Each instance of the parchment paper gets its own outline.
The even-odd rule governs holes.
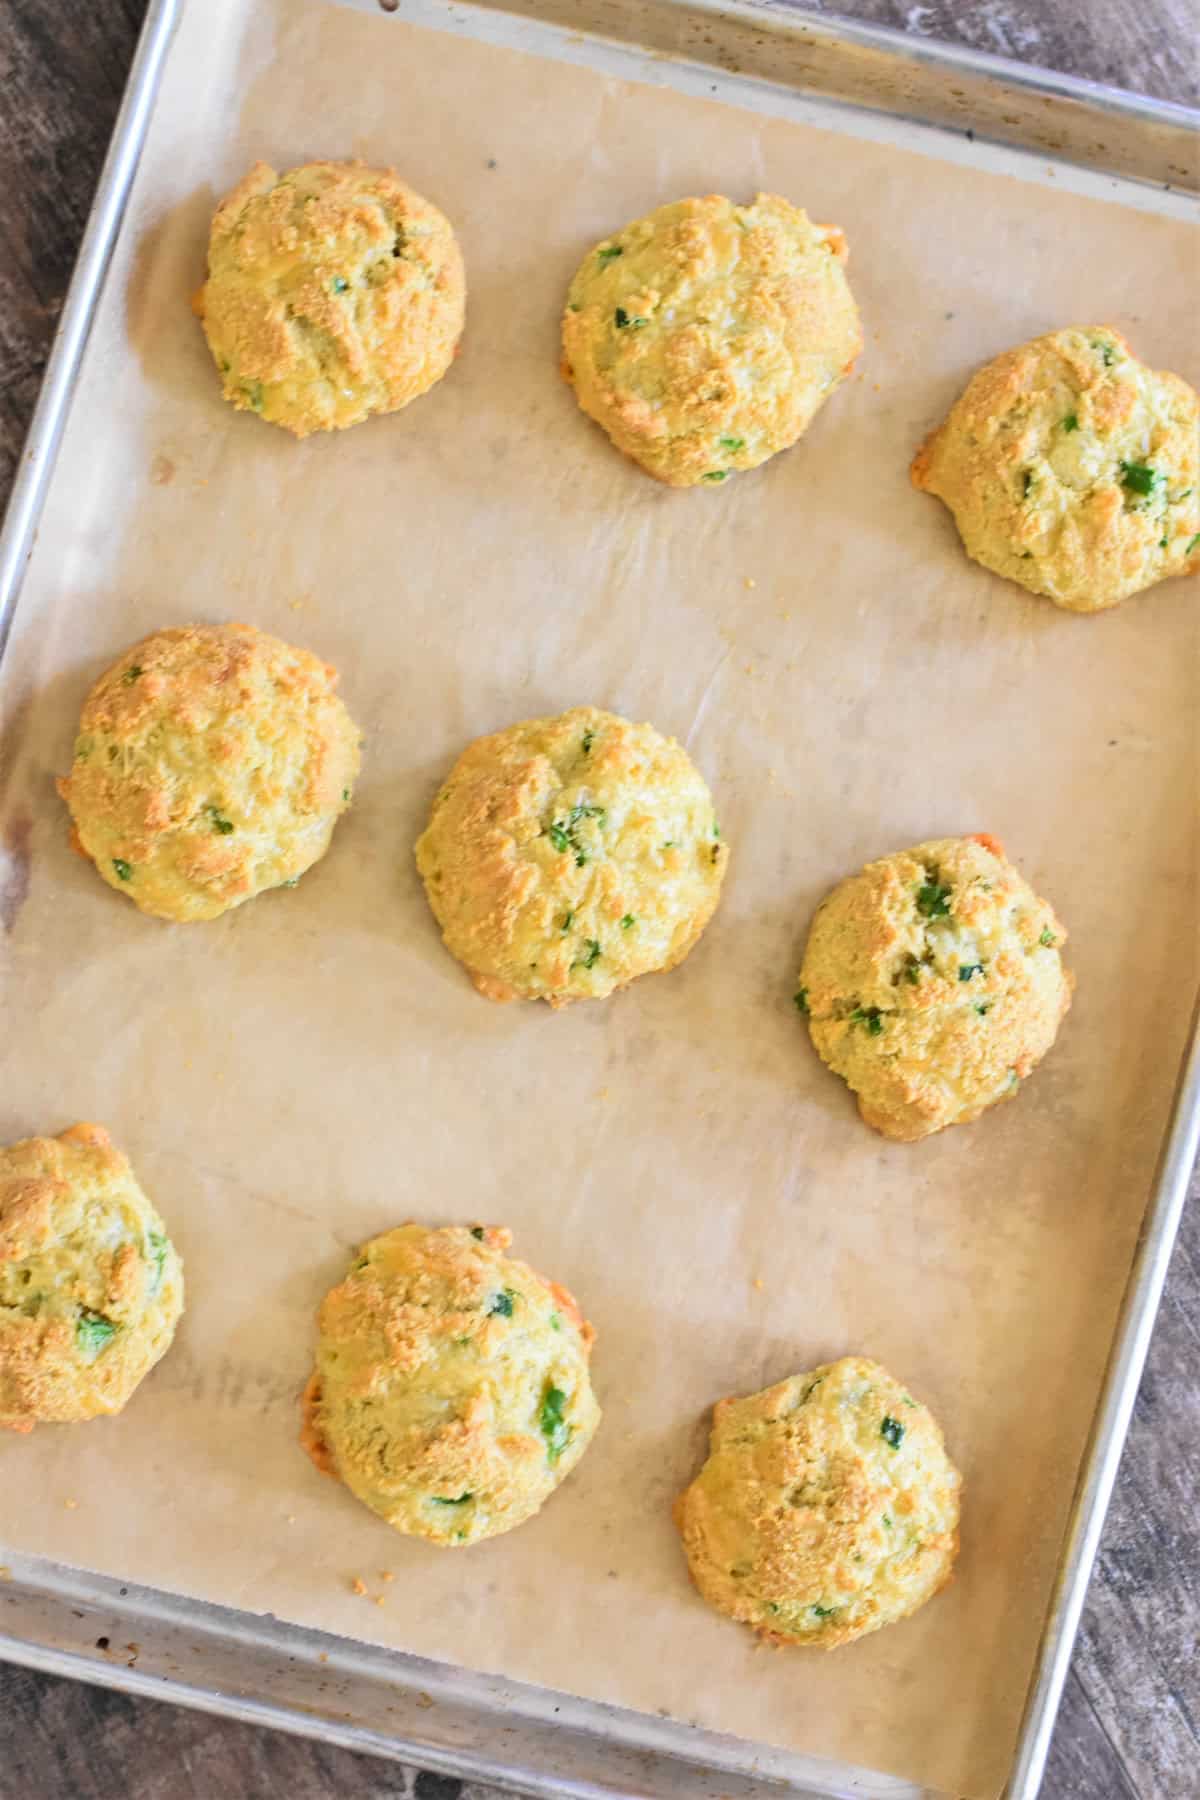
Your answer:
[[[941,507],[908,487],[908,458],[980,359],[1062,322],[1113,321],[1149,361],[1197,379],[1194,237],[1168,219],[308,1],[213,2],[187,19],[100,317],[5,667],[5,1036],[0,1051],[0,1140],[97,1118],[125,1145],[185,1254],[190,1304],[175,1347],[121,1419],[0,1442],[0,1534],[9,1547],[984,1797],[1003,1783],[1081,1451],[1162,1129],[1196,975],[1196,586],[1176,582],[1093,620],[1068,616],[968,564]],[[358,1240],[408,1217],[510,1223],[518,1252],[575,1289],[600,1333],[593,1368],[606,1419],[585,1463],[533,1524],[461,1556],[402,1540],[309,1466],[295,1440],[317,1302]],[[680,971],[567,1013],[485,1004],[441,947],[410,857],[439,777],[473,734],[587,700],[651,721],[685,741],[712,783],[733,863],[717,920]],[[327,858],[301,884],[204,926],[166,926],[137,914],[71,852],[55,792],[87,685],[123,645],[163,623],[246,618],[330,657],[367,739],[362,785]],[[859,370],[794,451],[717,492],[663,490],[612,451],[555,373],[565,283],[590,243],[665,199],[763,186],[844,227],[868,342]],[[966,1479],[963,1555],[954,1586],[913,1621],[831,1655],[763,1652],[692,1593],[667,1508],[701,1458],[711,1402],[851,1350],[881,1358],[935,1408]],[[917,1147],[891,1146],[861,1127],[846,1089],[819,1066],[790,1002],[804,930],[823,891],[866,859],[933,835],[994,831],[1069,924],[1078,996],[1056,1049],[1014,1105]],[[471,283],[466,348],[445,382],[402,415],[301,445],[224,405],[187,297],[200,278],[210,208],[250,161],[348,154],[392,162],[457,223]]]

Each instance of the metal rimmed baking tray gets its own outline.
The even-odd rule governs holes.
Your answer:
[[[781,1783],[800,1793],[910,1795],[923,1791],[909,1780],[758,1743],[504,1679],[275,1621],[259,1607],[238,1611],[137,1586],[138,1558],[128,1557],[129,1581],[72,1568],[26,1547],[6,1555],[5,1653],[19,1660],[507,1782],[532,1792],[590,1794],[754,1794]],[[615,74],[725,101],[754,113],[806,118],[831,131],[1021,178],[1033,174],[1029,156],[1068,190],[1178,217],[1186,202],[1193,121],[1180,112],[974,59],[914,48],[883,33],[836,28],[785,9],[618,6],[591,9],[428,7],[405,17],[459,36]],[[1142,1237],[1064,1544],[1009,1791],[1028,1796],[1036,1782],[1196,1143],[1198,1074],[1192,1052],[1144,1217]],[[81,382],[102,386],[111,372],[87,334],[110,288],[105,275],[137,219],[122,220],[135,188],[142,142],[172,74],[172,32],[197,18],[194,6],[152,8],[9,517],[3,544],[4,618],[24,631],[32,616],[17,614],[18,591],[44,496],[54,520],[55,452]],[[11,657],[3,675],[10,750],[20,745],[22,694]],[[56,548],[49,524],[33,558],[52,569]],[[80,583],[78,562],[57,567],[64,586]],[[320,624],[297,621],[296,634],[321,641]],[[1144,1188],[1127,1200],[1141,1214]]]

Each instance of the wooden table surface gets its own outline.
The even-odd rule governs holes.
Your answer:
[[[1200,1211],[1193,1204],[1185,1221],[1149,1358],[1054,1740],[1043,1800],[1184,1800],[1200,1792],[1200,1678],[1197,1640],[1200,1603]],[[0,329],[0,502],[7,493],[144,10],[144,0],[105,0],[95,7],[56,0],[5,0],[0,9]],[[415,1795],[416,1800],[501,1800],[498,1791],[14,1668],[0,1666],[0,1800],[349,1800]],[[810,6],[965,44],[1193,105],[1200,100],[1194,0],[1055,0],[936,0],[920,6],[897,0],[846,0],[837,8]]]

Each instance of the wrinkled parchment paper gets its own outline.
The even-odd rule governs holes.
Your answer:
[[[125,1146],[185,1254],[190,1304],[175,1347],[121,1419],[0,1442],[0,1537],[10,1548],[904,1776],[971,1797],[995,1796],[1006,1773],[1071,1491],[1164,1121],[1195,979],[1197,591],[1178,581],[1093,620],[1066,615],[966,563],[944,510],[908,487],[909,456],[981,358],[1062,322],[1113,321],[1149,361],[1197,379],[1194,237],[1168,219],[306,0],[193,6],[174,57],[43,522],[4,675],[5,1022],[0,1054],[0,1140],[96,1118]],[[599,1333],[593,1368],[606,1419],[586,1461],[533,1524],[460,1556],[401,1540],[310,1467],[295,1441],[317,1302],[360,1239],[408,1217],[508,1222],[520,1253],[576,1290]],[[410,856],[440,775],[473,734],[589,700],[678,734],[710,779],[733,856],[722,909],[684,968],[568,1012],[486,1005],[440,946]],[[140,916],[72,854],[52,776],[68,767],[76,713],[92,678],[127,642],[167,622],[244,618],[322,652],[366,734],[364,778],[327,859],[300,883],[207,925],[169,926]],[[557,376],[557,321],[568,276],[593,241],[670,197],[765,187],[844,227],[868,340],[860,367],[796,450],[716,491],[660,488],[612,451]],[[935,1408],[966,1479],[963,1553],[954,1586],[913,1621],[834,1654],[761,1652],[691,1592],[667,1508],[701,1458],[710,1403],[851,1350],[881,1358]],[[860,1126],[846,1089],[818,1065],[790,1001],[806,922],[827,886],[868,858],[934,835],[995,832],[1068,923],[1079,992],[1057,1048],[1014,1105],[917,1147],[889,1145]],[[251,161],[345,154],[392,162],[457,223],[471,286],[465,351],[444,383],[403,414],[305,444],[225,407],[189,304],[213,203]]]

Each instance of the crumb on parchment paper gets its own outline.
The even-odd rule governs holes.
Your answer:
[[[351,1591],[357,1596],[365,1596],[368,1590],[365,1583],[360,1576],[355,1576],[351,1582]]]

